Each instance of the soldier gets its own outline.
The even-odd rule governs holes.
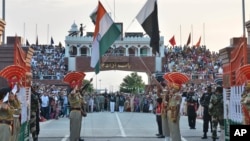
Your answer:
[[[15,85],[13,89],[10,91],[9,96],[9,103],[11,107],[12,107],[14,112],[13,117],[13,134],[11,138],[11,141],[18,141],[19,137],[20,125],[20,120],[21,108],[21,104],[18,98],[17,97],[16,93],[19,91],[18,88],[20,86]]]
[[[38,85],[35,85],[31,87],[31,103],[30,107],[31,105],[30,121],[29,120],[30,124],[30,132],[32,135],[33,141],[38,141],[38,137],[40,130],[40,122],[39,124],[40,118],[40,102],[41,104],[40,98],[40,94],[37,92],[39,87]]]
[[[5,100],[8,95],[7,93],[9,93],[11,89],[9,88],[4,88],[0,89],[0,140],[3,141],[11,141],[11,137],[13,130],[12,125],[13,127],[13,114],[14,112],[10,105]]]
[[[243,118],[243,124],[246,125],[250,125],[250,83],[247,83],[245,86],[244,93],[243,91],[241,102],[242,106]]]
[[[169,141],[170,139],[170,132],[168,120],[167,114],[169,99],[169,88],[165,88],[164,90],[163,88],[163,95],[162,110],[162,126],[163,134],[165,137],[165,141]]]
[[[223,100],[223,88],[219,86],[220,87],[217,87],[214,94],[212,94],[209,105],[209,113],[212,117],[212,128],[213,126],[212,137],[213,141],[215,141],[217,138],[217,129],[218,123],[219,123],[221,130],[221,137],[223,141],[224,135],[223,136],[224,130],[224,117]]]
[[[80,91],[77,85],[76,85],[70,93],[69,92],[68,98],[70,106],[70,113],[69,117],[70,121],[70,141],[84,141],[80,137],[82,117],[84,113],[83,112],[82,108],[83,102],[83,98],[80,93]]]
[[[168,121],[170,132],[170,136],[172,140],[173,141],[181,141],[181,137],[179,124],[180,116],[180,106],[182,99],[181,94],[179,93],[181,86],[178,84],[173,84],[173,85],[170,91],[169,96],[170,96],[168,105],[168,109],[167,113]]]
[[[207,87],[207,92],[203,94],[200,100],[200,102],[204,109],[203,112],[203,134],[204,132],[202,139],[207,139],[207,135],[209,124],[210,122],[210,127],[212,132],[212,125],[211,116],[208,112],[208,108],[210,100],[212,93],[212,87],[210,86]]]
[[[188,93],[186,100],[187,104],[187,108],[188,122],[191,130],[192,129],[197,129],[195,128],[196,124],[196,118],[197,114],[196,112],[199,107],[198,96],[195,94],[194,89],[195,88],[191,87],[189,92]]]

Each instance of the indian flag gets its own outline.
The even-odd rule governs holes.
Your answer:
[[[95,26],[94,37],[92,45],[91,65],[92,68],[96,68],[95,69],[96,74],[98,74],[100,69],[99,64],[99,62],[101,58],[101,56],[105,54],[105,53],[108,49],[115,41],[119,36],[121,33],[120,31],[107,12],[99,0],[99,4],[98,4]]]

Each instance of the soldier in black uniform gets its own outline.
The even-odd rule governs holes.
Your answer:
[[[210,102],[210,100],[212,93],[212,87],[210,86],[207,87],[207,92],[203,94],[200,100],[200,102],[204,109],[203,112],[203,131],[204,133],[202,139],[207,139],[207,135],[209,124],[210,122],[210,127],[212,132],[212,123],[211,116],[208,111],[208,107]]]
[[[195,128],[196,124],[196,118],[197,116],[196,112],[199,107],[198,96],[195,94],[194,89],[195,88],[191,87],[189,92],[188,93],[186,100],[187,102],[187,108],[188,122],[191,130],[192,129],[197,129]]]

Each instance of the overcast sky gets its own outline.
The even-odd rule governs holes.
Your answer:
[[[158,12],[160,35],[165,37],[165,45],[169,45],[168,41],[174,34],[177,45],[182,45],[186,43],[189,33],[192,32],[192,37],[191,44],[196,44],[196,43],[201,35],[202,41],[201,45],[205,44],[211,51],[218,51],[230,44],[230,38],[235,37],[241,37],[243,34],[242,1],[243,0],[158,0]],[[94,32],[94,26],[89,17],[90,13],[97,7],[98,0],[6,0],[6,10],[5,19],[6,23],[5,36],[11,36],[18,35],[28,39],[30,44],[35,43],[36,36],[38,34],[39,44],[45,44],[49,43],[51,35],[53,37],[55,44],[62,42],[64,46],[65,37],[68,33],[71,26],[74,22],[79,26],[82,22],[86,27],[86,32]],[[115,22],[123,22],[123,28],[124,32],[144,32],[140,25],[135,19],[136,16],[147,0],[100,0],[108,12],[110,12],[112,17]],[[250,2],[245,0],[245,16],[247,22],[250,18]],[[111,87],[112,84],[107,84],[107,87]]]

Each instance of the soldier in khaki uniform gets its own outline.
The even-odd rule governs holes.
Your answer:
[[[248,83],[245,85],[245,89],[242,95],[241,104],[242,104],[243,120],[243,124],[246,125],[250,125],[250,83]]]
[[[70,141],[84,141],[80,138],[81,126],[82,119],[83,113],[82,106],[84,103],[83,97],[82,97],[78,88],[78,86],[77,86],[69,93],[68,98],[70,105],[70,113],[69,117],[70,121]]]
[[[165,84],[162,86],[158,86],[157,95],[158,97],[162,98],[161,111],[162,131],[164,138],[165,136],[165,141],[169,141],[170,139],[170,131],[169,126],[167,113],[169,100],[169,89]]]
[[[170,96],[168,106],[167,114],[169,127],[170,129],[170,136],[172,140],[173,141],[181,141],[181,137],[179,124],[180,116],[180,106],[182,99],[180,92],[179,94],[180,88],[180,86],[174,83],[170,91],[169,96]]]
[[[167,73],[163,76],[166,81],[167,81],[169,88],[169,92],[167,106],[167,114],[168,124],[170,131],[170,135],[171,141],[181,141],[181,136],[179,124],[180,116],[180,108],[182,100],[182,96],[180,91],[181,89],[182,84],[183,84],[189,81],[189,77],[185,74],[177,72],[169,72],[171,73]]]
[[[20,102],[17,97],[16,94],[17,90],[13,90],[18,88],[14,88],[18,86],[15,86],[9,94],[9,103],[11,107],[12,107],[14,112],[13,115],[13,134],[11,138],[11,141],[18,141],[19,137],[20,125],[20,121],[19,117],[20,119],[21,110],[21,106]]]
[[[6,96],[9,91],[10,93],[10,88],[4,88],[0,89],[0,141],[11,141],[11,137],[13,129],[12,127],[13,123],[13,109],[8,103],[4,101],[5,97]]]

